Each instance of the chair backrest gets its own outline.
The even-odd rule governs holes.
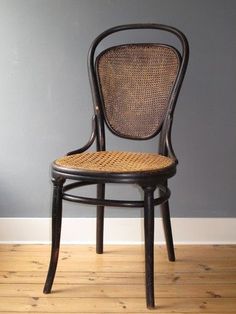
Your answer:
[[[176,29],[168,26],[156,24],[134,24],[114,27],[106,31],[96,38],[90,49],[88,63],[90,80],[95,108],[95,112],[97,116],[98,132],[100,135],[100,144],[98,148],[103,149],[105,144],[104,133],[104,126],[103,121],[105,121],[109,129],[118,136],[131,139],[148,139],[158,134],[162,128],[165,120],[169,113],[172,115],[185,72],[188,59],[188,44],[184,35]],[[131,29],[154,29],[166,31],[172,33],[178,37],[182,45],[182,51],[181,53],[172,46],[158,43],[128,43],[111,47],[103,51],[96,57],[95,52],[98,45],[104,38],[116,32],[122,31]]]

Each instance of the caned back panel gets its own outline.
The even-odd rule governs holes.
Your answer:
[[[111,129],[123,137],[142,139],[148,138],[155,134],[160,128],[163,122],[167,110],[172,89],[178,73],[180,61],[179,56],[175,49],[171,47],[158,44],[128,44],[110,48],[101,53],[97,58],[96,63],[96,68],[106,121]]]

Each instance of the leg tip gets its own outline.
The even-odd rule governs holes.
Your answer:
[[[175,252],[174,251],[172,252],[168,252],[168,260],[171,262],[175,262],[176,258],[175,256]]]
[[[47,287],[44,287],[43,292],[45,294],[49,294],[51,291],[51,289]]]
[[[148,309],[152,310],[156,308],[155,305],[155,299],[153,294],[153,297],[150,298],[150,295],[147,295],[146,298],[146,305]]]
[[[151,310],[155,310],[156,308],[155,304],[150,304],[152,305],[147,305],[147,309]]]
[[[103,246],[97,245],[96,248],[96,253],[99,254],[103,254]]]

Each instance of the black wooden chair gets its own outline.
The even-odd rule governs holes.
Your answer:
[[[133,24],[119,26],[108,29],[96,38],[92,44],[88,57],[88,68],[94,106],[93,128],[91,136],[88,142],[84,147],[68,153],[65,157],[60,158],[53,162],[52,167],[53,196],[52,213],[52,239],[51,258],[47,277],[43,293],[50,293],[56,270],[59,252],[62,212],[62,200],[97,205],[97,240],[96,253],[103,253],[103,240],[104,206],[137,207],[144,207],[145,252],[146,296],[147,308],[155,308],[154,291],[154,205],[161,205],[161,210],[169,260],[174,262],[175,258],[170,220],[168,200],[170,193],[166,181],[176,173],[177,160],[171,144],[171,131],[173,115],[177,99],[185,73],[188,61],[188,43],[184,35],[179,30],[165,25],[153,24]],[[182,46],[181,52],[169,45],[157,43],[127,43],[111,47],[96,55],[96,48],[103,39],[114,33],[133,29],[151,29],[164,31],[174,34],[179,40]],[[120,137],[129,139],[142,140],[150,139],[160,133],[159,144],[159,153],[143,153],[119,151],[106,151],[105,138],[105,123],[111,132]],[[144,201],[139,201],[105,199],[105,183],[136,184],[144,190]],[[91,184],[97,184],[97,198],[92,198],[69,194],[69,190]],[[85,152],[95,142],[97,147],[96,152]],[[154,198],[154,192],[157,187],[160,192],[158,198]],[[65,184],[68,178],[70,183]]]

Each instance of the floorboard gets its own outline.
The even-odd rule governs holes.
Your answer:
[[[54,284],[52,293],[48,295],[42,293],[43,285],[45,280],[50,253],[50,247],[46,245],[0,245],[0,313],[18,314],[23,313],[63,313],[98,313],[151,313],[146,308],[145,300],[144,275],[144,251],[142,246],[106,246],[104,255],[96,255],[94,246],[74,245],[61,246],[58,270]],[[163,314],[172,313],[182,314],[187,313],[206,313],[217,314],[236,313],[236,246],[230,245],[212,245],[192,246],[176,246],[176,262],[168,262],[164,246],[155,246],[155,293],[157,308],[151,312]]]

